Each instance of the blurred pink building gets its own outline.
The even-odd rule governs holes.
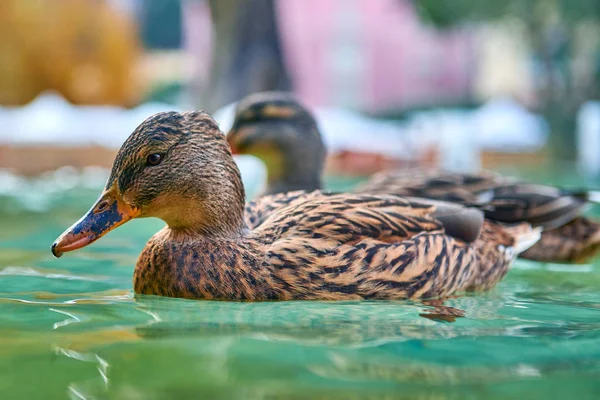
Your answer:
[[[371,111],[377,111],[460,101],[470,98],[476,60],[476,55],[473,36],[466,30],[437,31],[421,22],[410,0],[278,0],[277,9],[285,58],[299,97],[312,106],[342,106]],[[189,1],[186,6],[188,48],[197,55],[196,59],[205,61],[207,53],[207,30],[201,27],[209,20],[207,5]],[[205,69],[207,65],[197,66]]]

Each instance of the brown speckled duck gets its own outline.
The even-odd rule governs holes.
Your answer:
[[[203,112],[159,113],[143,122],[125,142],[117,155],[104,192],[88,213],[61,235],[52,246],[54,256],[86,246],[133,218],[158,217],[168,224],[150,239],[139,258],[134,271],[135,293],[187,298],[249,301],[311,299],[323,300],[425,298],[446,297],[456,292],[490,289],[505,275],[515,255],[539,239],[539,232],[525,222],[508,227],[484,220],[482,211],[449,203],[410,199],[387,195],[337,194],[295,192],[264,197],[248,206],[246,212],[261,216],[250,230],[244,222],[244,190],[239,173],[226,140],[211,117]]]
[[[545,229],[539,242],[520,256],[535,261],[559,262],[585,262],[597,254],[600,249],[600,224],[580,215],[589,203],[589,193],[572,193],[548,186],[521,183],[494,173],[485,171],[475,174],[450,173],[438,170],[401,170],[378,173],[365,184],[355,189],[354,193],[387,194],[435,199],[479,207],[489,219],[510,223],[524,220]],[[250,95],[239,103],[233,126],[228,135],[228,140],[235,153],[256,155],[266,163],[268,177],[267,193],[285,192],[299,189],[295,182],[303,182],[302,189],[312,190],[321,188],[320,179],[324,163],[325,149],[315,122],[310,113],[289,93],[268,92]],[[274,166],[272,160],[281,160]]]

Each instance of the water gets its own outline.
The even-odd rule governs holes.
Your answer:
[[[507,399],[600,398],[600,264],[577,266],[546,265],[520,261],[493,292],[449,300],[445,305],[464,312],[452,322],[430,316],[434,308],[411,302],[326,302],[238,303],[193,301],[133,295],[131,280],[136,257],[149,237],[163,225],[159,221],[139,220],[121,227],[93,245],[55,260],[48,249],[55,237],[86,210],[98,194],[104,175],[89,170],[85,177],[51,176],[36,182],[2,181],[7,193],[0,197],[0,379],[1,399],[199,399]]]

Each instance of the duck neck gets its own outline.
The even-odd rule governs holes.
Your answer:
[[[168,229],[174,237],[182,238],[183,239],[201,236],[205,238],[222,239],[236,238],[242,236],[244,231],[243,216],[243,208],[230,202],[228,207],[219,202],[199,203],[195,201],[179,203],[189,210],[183,218],[180,217],[162,218],[167,223]]]
[[[204,169],[199,166],[190,166],[187,182],[177,182],[188,187],[194,187],[193,191],[182,189],[178,196],[162,198],[162,204],[157,204],[160,214],[156,215],[167,223],[169,229],[177,236],[199,236],[217,238],[229,238],[238,237],[243,234],[245,225],[243,219],[245,200],[245,193],[239,170],[233,161],[213,166],[211,173],[201,176]]]
[[[270,160],[263,159],[267,168],[267,194],[273,194],[299,190],[312,191],[322,188],[322,174],[324,165],[325,153],[324,149],[320,147],[319,148],[294,144],[279,150],[280,157],[275,157]]]

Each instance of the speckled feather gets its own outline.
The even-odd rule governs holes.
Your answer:
[[[134,277],[136,292],[178,297],[239,300],[356,299],[381,299],[445,297],[458,291],[490,289],[504,276],[515,256],[514,250],[515,236],[499,225],[486,222],[480,238],[469,244],[445,234],[441,223],[430,217],[436,208],[392,196],[330,195],[317,192],[307,194],[298,192],[278,196],[269,216],[255,229],[237,240],[206,241],[198,240],[176,244],[171,232],[165,230],[150,241],[139,260]],[[531,231],[524,223],[520,228],[527,234]]]
[[[442,298],[461,291],[490,289],[503,277],[517,253],[539,237],[539,233],[524,223],[508,228],[484,220],[481,211],[447,203],[404,198],[391,195],[310,193],[296,192],[270,197],[248,206],[248,210],[255,210],[255,220],[244,221],[244,192],[240,174],[225,138],[212,118],[203,112],[161,113],[148,119],[127,139],[118,153],[104,193],[116,204],[114,217],[123,218],[116,211],[122,209],[138,217],[159,217],[168,225],[152,237],[140,255],[134,271],[135,293],[187,298],[246,301],[319,299],[324,300],[364,299]],[[118,224],[116,220],[108,226],[94,225],[89,227],[90,234],[98,238]],[[60,241],[59,249],[71,244],[68,240],[82,240],[67,233]],[[92,221],[98,220],[104,212],[85,215]],[[159,155],[160,163],[150,162],[151,155]]]
[[[580,216],[588,202],[586,193],[571,193],[547,186],[521,183],[494,173],[484,171],[474,174],[451,173],[439,170],[415,170],[387,171],[375,175],[365,184],[356,189],[355,193],[389,194],[436,199],[479,207],[485,212],[486,217],[496,221],[512,223],[522,221],[527,221],[546,230],[537,244],[521,256],[532,260],[562,262],[585,262],[600,251],[600,224]],[[271,141],[287,159],[294,160],[293,176],[281,175],[275,179],[269,178],[267,193],[285,192],[300,189],[309,190],[320,189],[320,177],[323,163],[304,154],[323,154],[324,148],[316,123],[299,123],[297,119],[287,116],[286,110],[294,110],[293,115],[309,113],[294,98],[285,93],[252,94],[238,104],[234,127],[227,137],[233,146],[238,146],[239,133],[251,125],[253,133],[244,139],[250,139],[254,145]],[[250,222],[261,219],[268,214],[270,205],[265,201],[259,201],[246,210],[246,219]],[[239,150],[253,155],[252,149],[240,146]],[[298,145],[298,139],[302,139],[302,145]],[[299,156],[298,151],[303,151],[303,156]],[[286,134],[280,134],[285,127]],[[315,132],[320,140],[315,140]],[[304,182],[301,186],[295,182]]]
[[[90,244],[110,231],[133,218],[158,217],[168,224],[149,240],[135,265],[133,281],[135,293],[187,298],[242,301],[443,298],[458,292],[490,289],[504,276],[515,256],[539,238],[539,233],[524,222],[509,228],[485,221],[480,210],[444,202],[387,195],[310,193],[296,192],[266,198],[247,208],[255,211],[256,220],[244,220],[244,192],[240,172],[235,163],[225,137],[208,114],[201,112],[161,113],[149,118],[132,133],[118,152],[108,181],[100,198],[85,216],[65,231],[51,247],[56,257]]]
[[[225,138],[210,115],[202,112],[161,113],[149,118],[129,136],[117,154],[108,182],[100,198],[87,214],[58,238],[51,250],[57,256],[92,243],[111,230],[133,218],[158,217],[168,224],[149,240],[135,265],[133,282],[135,293],[197,299],[249,301],[310,299],[317,300],[427,298],[444,298],[457,292],[490,289],[504,276],[515,256],[539,238],[539,233],[524,222],[509,228],[484,220],[481,210],[449,203],[387,195],[311,193],[295,192],[263,199],[248,208],[255,211],[256,220],[244,220],[244,191],[240,174]],[[111,207],[100,207],[103,202]]]
[[[559,261],[573,263],[586,263],[600,252],[600,227],[598,223],[585,217],[577,217],[567,224],[543,233],[539,242],[521,254],[521,257],[532,260],[551,262]]]
[[[579,215],[588,206],[587,193],[571,193],[549,186],[521,183],[492,172],[486,171],[476,174],[451,173],[433,169],[429,170],[388,171],[377,174],[365,184],[355,190],[359,193],[389,193],[405,196],[416,196],[455,202],[466,205],[471,205],[481,208],[487,217],[493,220],[510,223],[520,221],[526,221],[536,226],[542,226],[546,229],[542,234],[539,242],[519,256],[523,258],[537,261],[578,263],[586,262],[600,252],[600,223]]]

